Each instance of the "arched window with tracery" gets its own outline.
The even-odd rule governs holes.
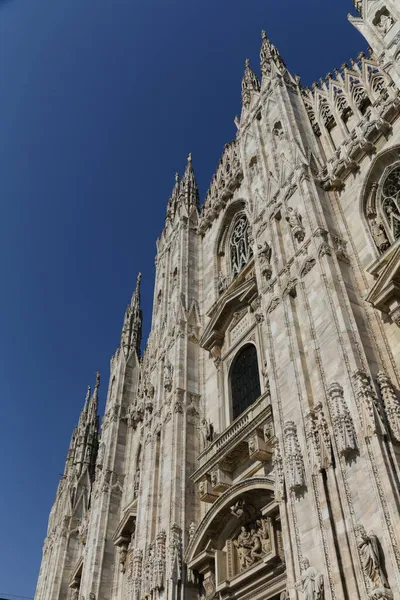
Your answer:
[[[366,201],[366,215],[369,221],[370,230],[375,243],[378,249],[381,253],[385,252],[390,245],[400,238],[400,162],[397,161],[382,171],[378,164],[373,175],[372,183]],[[373,177],[380,174],[380,177]]]
[[[250,242],[250,227],[246,215],[242,213],[236,217],[230,239],[230,251],[232,275],[234,279],[248,262],[249,262],[253,255],[253,253]]]
[[[233,364],[230,377],[231,385],[232,409],[233,419],[235,419],[257,400],[261,394],[260,382],[256,347],[252,344],[248,344],[242,348],[236,357]]]
[[[400,165],[390,171],[383,182],[380,199],[381,207],[386,224],[389,230],[389,236],[392,237],[393,241],[400,237]]]

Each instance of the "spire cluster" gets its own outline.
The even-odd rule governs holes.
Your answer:
[[[260,53],[260,67],[262,78],[271,78],[277,75],[283,75],[286,70],[285,64],[277,48],[269,39],[264,31],[262,31],[262,41]],[[261,87],[260,82],[257,76],[251,68],[249,59],[245,60],[245,71],[242,80],[242,103],[244,107],[248,109],[251,103],[251,99],[254,92],[259,92]]]
[[[192,163],[192,154],[190,153],[187,159],[187,164],[181,180],[178,173],[175,174],[175,184],[168,202],[167,209],[167,218],[173,218],[177,211],[181,206],[185,207],[188,214],[193,206],[198,208],[200,200],[198,187],[195,176]]]

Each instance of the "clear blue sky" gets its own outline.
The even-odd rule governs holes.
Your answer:
[[[307,85],[365,48],[365,42],[345,19],[352,6],[351,0],[241,0],[117,0],[0,0],[0,245],[2,272],[0,303],[0,396],[3,416],[0,449],[2,465],[0,503],[0,593],[33,596],[49,512],[64,463],[70,435],[81,409],[87,385],[94,382],[94,371],[101,370],[103,403],[108,379],[109,360],[119,342],[122,318],[140,269],[143,273],[143,300],[146,334],[149,328],[154,270],[155,241],[163,226],[165,206],[174,182],[174,172],[183,170],[190,151],[203,198],[225,143],[235,136],[234,115],[240,112],[240,83],[246,56],[258,72],[261,29],[266,29],[293,73],[299,73]]]

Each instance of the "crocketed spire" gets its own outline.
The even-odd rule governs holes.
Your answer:
[[[137,279],[136,287],[132,297],[131,301],[126,310],[121,336],[121,346],[126,357],[128,357],[132,350],[136,350],[138,356],[140,356],[140,349],[142,334],[142,311],[140,305],[140,293],[141,273],[139,273]]]
[[[185,204],[188,209],[193,205],[197,207],[199,206],[199,192],[192,164],[192,155],[191,152],[188,156],[186,169],[182,178],[180,186],[180,198],[184,200]]]
[[[100,383],[100,374],[96,372],[96,384],[92,397],[91,394],[91,386],[88,387],[83,408],[80,415],[77,427],[75,427],[72,435],[68,452],[64,475],[72,477],[79,477],[83,470],[84,465],[88,467],[89,475],[92,479],[94,475],[94,470],[98,447],[99,431],[98,402],[98,390]]]
[[[265,31],[262,31],[262,43],[260,53],[260,62],[261,72],[263,77],[272,76],[274,72],[279,71],[277,72],[282,73],[286,68],[285,64],[278,50],[275,45],[271,42],[267,36]]]
[[[245,70],[244,75],[242,79],[242,103],[245,108],[249,108],[251,102],[252,92],[260,92],[260,83],[257,77],[251,68],[249,59],[246,59],[245,64]]]

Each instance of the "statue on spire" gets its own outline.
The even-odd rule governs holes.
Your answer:
[[[249,59],[246,59],[245,64],[245,70],[244,75],[242,79],[242,103],[245,108],[249,108],[251,102],[252,92],[260,92],[260,85],[259,81],[257,77],[250,67],[250,63]]]

